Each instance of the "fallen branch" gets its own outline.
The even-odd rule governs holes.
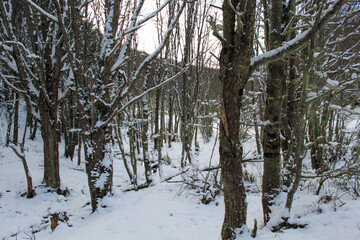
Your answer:
[[[143,183],[143,184],[138,185],[134,187],[133,187],[123,190],[123,192],[137,191],[141,189],[147,188],[151,186],[154,186],[154,184]]]
[[[181,181],[169,181],[172,179],[183,174],[184,174],[190,170],[191,168],[192,167],[188,166],[181,171],[173,175],[169,176],[159,182],[161,183],[166,182],[174,183],[178,183]],[[251,156],[253,157],[249,157],[242,159],[243,163],[263,162],[263,160],[262,156]],[[149,184],[145,183],[135,187],[128,188],[124,190],[123,191],[123,192],[136,191],[140,189],[142,189],[150,187],[156,185],[154,184]],[[197,170],[201,172],[208,171],[212,171],[216,170],[221,169],[221,166],[218,165],[218,166],[203,168],[205,169],[199,169]]]
[[[263,162],[263,157],[259,155],[256,156],[246,157],[242,159],[243,164],[244,163],[246,163],[251,162],[249,163],[256,162]]]
[[[278,232],[283,229],[290,229],[305,228],[308,224],[291,223],[287,220],[289,220],[289,218],[282,218],[283,221],[281,222],[277,225],[272,227],[271,230],[273,232]]]

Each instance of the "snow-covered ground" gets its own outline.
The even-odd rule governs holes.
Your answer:
[[[181,175],[169,183],[162,180],[181,171],[178,162],[181,156],[180,143],[174,143],[172,148],[163,150],[170,158],[173,163],[163,167],[163,178],[160,179],[157,172],[155,179],[155,186],[137,191],[124,192],[130,185],[121,160],[116,154],[114,161],[114,195],[103,200],[102,205],[107,205],[91,215],[89,191],[83,162],[80,166],[63,157],[63,145],[60,146],[61,153],[60,170],[63,188],[69,188],[70,194],[65,197],[48,191],[41,184],[43,175],[42,144],[39,134],[35,141],[26,140],[26,158],[28,162],[37,194],[34,198],[28,199],[22,195],[26,190],[26,182],[23,167],[20,161],[10,149],[0,145],[0,239],[33,239],[42,240],[55,239],[59,240],[70,239],[105,239],[124,239],[128,240],[145,239],[167,240],[186,239],[194,240],[198,239],[215,240],[220,239],[220,235],[224,212],[223,196],[218,196],[215,201],[206,205],[201,202],[196,190],[184,186]],[[295,195],[294,204],[291,215],[292,221],[308,224],[304,229],[289,229],[273,234],[268,227],[263,227],[262,220],[261,194],[260,190],[261,184],[258,180],[254,183],[247,183],[248,218],[247,225],[251,230],[255,219],[259,222],[259,228],[256,239],[284,239],[288,240],[309,239],[338,239],[349,240],[360,239],[360,201],[355,199],[352,195],[328,187],[318,196],[313,195],[313,189],[317,186],[304,188]],[[194,156],[194,163],[200,170],[208,167],[214,142],[213,138],[208,144],[202,144],[199,154]],[[50,215],[57,212],[65,212],[69,219],[66,223],[62,221],[53,233],[50,227]],[[247,163],[247,171],[257,178],[261,176],[261,163]],[[279,196],[279,206],[274,209],[275,214],[282,214],[285,196]],[[218,162],[218,148],[215,148],[212,165],[216,166]],[[253,142],[249,142],[245,147],[249,149],[255,146]],[[333,196],[331,200],[326,199],[325,195]]]

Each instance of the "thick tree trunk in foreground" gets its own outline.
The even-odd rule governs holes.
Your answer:
[[[282,86],[286,79],[286,61],[280,60],[268,64],[268,73],[266,95],[264,120],[267,124],[264,128],[263,142],[264,168],[262,188],[262,199],[264,219],[265,224],[269,221],[271,212],[270,207],[274,203],[275,197],[279,194],[281,186],[280,176],[281,166],[281,158],[280,149],[281,145],[280,136],[281,120],[283,96]],[[270,25],[270,29],[268,45],[270,51],[271,50],[280,47],[283,41],[282,31],[283,17],[283,4],[282,0],[271,0]]]
[[[110,128],[106,126],[94,129],[90,134],[84,134],[84,143],[85,153],[86,169],[91,198],[91,203],[93,212],[98,208],[99,199],[103,198],[112,191],[113,165],[113,161],[111,153],[111,141]]]
[[[225,208],[225,216],[222,228],[222,239],[235,239],[237,234],[243,233],[247,229],[243,227],[246,223],[247,206],[245,189],[243,184],[242,163],[242,155],[243,151],[239,137],[241,100],[242,100],[243,90],[250,74],[250,62],[253,52],[252,50],[255,18],[255,1],[244,1],[232,0],[232,6],[240,6],[239,13],[244,13],[236,15],[228,2],[224,0],[223,7],[223,28],[225,40],[222,41],[222,49],[220,57],[220,73],[219,77],[222,85],[222,100],[220,130],[220,161],[222,168],[222,173]]]
[[[280,176],[281,165],[280,144],[281,146],[280,137],[282,96],[281,86],[282,78],[282,72],[278,70],[284,64],[281,60],[273,64],[269,64],[269,81],[267,85],[267,95],[265,113],[264,117],[267,124],[264,128],[263,142],[264,164],[264,168],[262,188],[262,197],[264,221],[268,222],[271,213],[270,208],[276,196],[279,194],[281,185]]]

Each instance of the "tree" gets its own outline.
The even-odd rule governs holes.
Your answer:
[[[222,231],[222,239],[235,239],[237,234],[246,232],[245,226],[246,220],[246,198],[242,175],[242,148],[239,139],[239,122],[241,102],[244,88],[246,83],[255,69],[264,64],[280,60],[292,53],[297,51],[308,43],[309,39],[319,31],[341,7],[346,1],[339,1],[329,5],[325,12],[317,12],[316,17],[321,19],[301,34],[295,39],[287,42],[258,56],[253,57],[253,49],[255,30],[255,9],[256,5],[255,1],[224,0],[222,7],[223,14],[222,31],[222,35],[219,28],[215,22],[210,20],[214,33],[221,42],[222,46],[220,57],[220,72],[219,76],[222,86],[222,98],[220,128],[220,160],[222,168],[222,175],[224,187],[225,215]]]
[[[278,195],[281,189],[281,157],[280,148],[281,146],[280,133],[282,121],[282,109],[283,97],[285,93],[284,85],[286,85],[287,73],[287,62],[285,58],[280,60],[271,62],[267,64],[266,94],[264,120],[266,124],[264,128],[263,143],[264,167],[262,186],[262,199],[264,218],[265,223],[269,221],[271,211],[270,207],[274,202],[275,197]],[[265,22],[266,26],[265,41],[267,50],[272,50],[282,46],[284,41],[289,41],[293,36],[291,31],[284,31],[286,27],[291,29],[294,22],[291,22],[295,14],[295,1],[291,0],[286,4],[281,0],[272,0],[270,9],[267,1],[263,1],[264,13],[265,17],[269,17]]]
[[[223,37],[215,29],[214,33],[221,39],[222,47],[220,58],[220,72],[219,76],[222,89],[222,96],[220,126],[220,161],[222,168],[223,187],[225,206],[225,216],[222,229],[222,239],[236,239],[236,233],[241,233],[247,230],[241,227],[246,224],[247,205],[246,196],[242,174],[242,147],[239,137],[240,125],[241,103],[244,87],[251,74],[251,58],[253,55],[253,50],[255,15],[255,1],[244,1],[234,0],[232,1],[224,1],[222,6],[223,14]]]
[[[100,200],[112,191],[112,177],[113,173],[111,148],[112,122],[119,113],[141,96],[134,98],[125,103],[126,98],[139,79],[142,72],[156,57],[164,47],[169,38],[171,32],[179,18],[187,2],[181,4],[159,47],[150,55],[144,59],[132,75],[128,76],[123,69],[130,62],[129,52],[135,32],[146,22],[163,9],[171,1],[168,0],[152,13],[140,19],[140,14],[145,0],[124,3],[120,0],[108,0],[104,2],[104,8],[102,13],[104,18],[103,36],[99,48],[93,53],[96,58],[96,68],[87,69],[84,64],[87,55],[83,54],[85,46],[78,30],[87,25],[82,14],[86,6],[97,3],[93,3],[77,1],[70,1],[68,8],[63,8],[54,0],[56,8],[56,19],[64,38],[64,44],[67,51],[67,58],[70,68],[70,73],[73,78],[76,89],[78,104],[81,115],[80,127],[82,131],[85,152],[86,168],[91,197],[91,204],[94,212],[97,208]],[[70,11],[71,20],[70,30],[65,23],[64,14],[66,9]],[[147,91],[152,91],[164,83]],[[121,19],[122,15],[127,17]]]
[[[54,22],[54,20],[44,16],[36,11],[32,11],[29,5],[15,1],[3,1],[0,5],[2,30],[1,35],[1,47],[4,51],[2,60],[10,72],[9,76],[1,74],[2,81],[18,93],[21,93],[26,102],[31,103],[27,106],[35,105],[40,114],[41,128],[41,132],[44,144],[44,181],[47,186],[59,190],[60,186],[59,161],[58,142],[59,137],[58,118],[58,109],[60,104],[66,96],[68,91],[62,91],[60,87],[64,83],[63,66],[63,57],[65,53],[62,47],[61,31]],[[14,15],[21,16],[23,29],[20,36],[11,20]],[[41,2],[41,7],[47,11],[54,12],[54,5]]]

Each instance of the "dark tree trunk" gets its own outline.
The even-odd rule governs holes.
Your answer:
[[[30,140],[34,140],[36,136],[38,125],[37,121],[38,120],[34,119],[32,129],[30,132],[31,132],[30,136]]]
[[[222,85],[222,100],[220,130],[220,161],[222,168],[222,176],[225,207],[225,216],[222,228],[222,239],[235,239],[237,233],[242,233],[241,227],[246,224],[247,207],[245,190],[243,182],[242,163],[242,155],[243,151],[239,137],[241,101],[245,85],[250,76],[250,60],[253,54],[252,50],[255,18],[255,1],[242,1],[232,0],[232,6],[240,6],[239,12],[243,12],[241,21],[237,22],[240,26],[235,26],[238,19],[233,10],[225,0],[223,4],[223,28],[225,41],[222,42],[222,48],[220,56],[220,73],[219,77]]]
[[[78,115],[76,112],[76,102],[75,97],[76,97],[74,93],[70,93],[67,99],[66,103],[62,103],[62,132],[64,133],[65,147],[65,157],[69,158],[70,156],[71,160],[73,160],[75,152],[76,146],[78,144],[79,140],[79,135],[78,131],[73,131],[73,129],[77,129],[78,127]]]
[[[286,84],[285,97],[283,103],[282,112],[282,131],[281,133],[283,137],[281,145],[282,150],[283,154],[283,166],[286,170],[282,177],[284,187],[289,188],[291,183],[291,180],[293,176],[292,172],[293,164],[293,152],[295,142],[295,138],[293,132],[296,126],[296,111],[298,102],[297,97],[297,90],[296,92],[297,84],[297,77],[296,63],[295,56],[291,56],[289,60],[289,66],[288,83]],[[292,36],[295,37],[295,35]]]
[[[10,142],[11,134],[11,130],[13,123],[13,119],[14,107],[9,103],[14,100],[10,98],[14,98],[15,97],[14,95],[16,94],[11,94],[11,91],[10,94],[5,94],[5,100],[7,105],[6,108],[7,118],[8,122],[6,134],[6,146],[9,146]]]
[[[171,148],[171,144],[173,140],[173,103],[174,99],[173,94],[173,84],[171,83],[169,83],[168,88],[168,133],[167,131],[168,137],[168,148]]]
[[[33,198],[35,195],[36,194],[34,189],[33,188],[32,178],[27,163],[24,152],[24,143],[23,143],[21,144],[20,145],[20,152],[16,149],[15,145],[10,145],[16,155],[21,159],[24,169],[26,177],[27,183],[27,198]]]
[[[268,65],[269,73],[269,81],[267,85],[267,95],[264,119],[267,123],[264,129],[263,142],[264,164],[264,168],[262,188],[262,201],[263,205],[264,221],[267,222],[270,217],[270,207],[273,203],[273,201],[280,191],[281,185],[280,177],[281,163],[280,144],[281,146],[280,135],[281,119],[282,93],[280,85],[281,85],[282,79],[284,72],[284,61],[279,61]]]
[[[281,145],[280,136],[282,105],[282,99],[283,95],[282,86],[286,78],[286,61],[280,60],[268,64],[268,73],[266,95],[264,120],[266,124],[264,128],[263,142],[264,164],[264,168],[262,188],[262,199],[264,219],[265,224],[269,221],[271,212],[270,208],[274,201],[275,197],[279,194],[281,186],[280,176],[281,164],[281,158],[280,149]],[[271,50],[281,46],[283,40],[281,36],[283,20],[283,4],[282,0],[271,0],[270,25],[270,31],[268,44],[270,49]]]
[[[59,160],[58,143],[58,138],[59,130],[58,132],[57,113],[57,109],[53,107],[49,107],[45,102],[39,109],[42,123],[41,126],[41,134],[43,139],[44,153],[44,181],[46,185],[57,190],[61,189],[60,188]]]
[[[191,106],[192,104],[191,99],[191,91],[190,87],[193,67],[192,69],[191,65],[188,70],[183,73],[182,80],[182,85],[181,108],[181,133],[182,149],[181,166],[183,167],[187,165],[187,163],[191,164],[192,161],[191,156],[191,149],[193,134]],[[185,38],[183,58],[183,68],[190,62],[193,53],[192,46],[193,37],[196,21],[194,18],[196,11],[195,3],[193,2],[188,5],[186,13],[185,34]]]
[[[155,104],[154,119],[154,128],[155,126],[154,133],[155,134],[154,141],[154,149],[156,150],[160,149],[159,148],[160,142],[159,144],[160,136],[159,138],[160,132],[160,128],[159,124],[160,124],[159,118],[160,112],[160,101],[161,89],[157,89],[156,92]]]
[[[149,121],[149,114],[150,116],[148,101],[148,96],[144,96],[142,100],[142,108],[143,112],[142,113],[142,120],[141,124],[142,132],[141,134],[143,151],[143,157],[145,172],[146,183],[149,185],[152,182],[151,177],[151,169],[149,155],[148,139]],[[143,88],[145,92],[148,88],[148,80],[149,82],[151,68],[149,67],[148,66]]]
[[[20,101],[19,97],[19,93],[15,93],[14,100],[14,105],[15,103],[14,110],[14,115],[13,132],[13,143],[16,144],[18,143],[18,138],[19,120],[19,101]]]

